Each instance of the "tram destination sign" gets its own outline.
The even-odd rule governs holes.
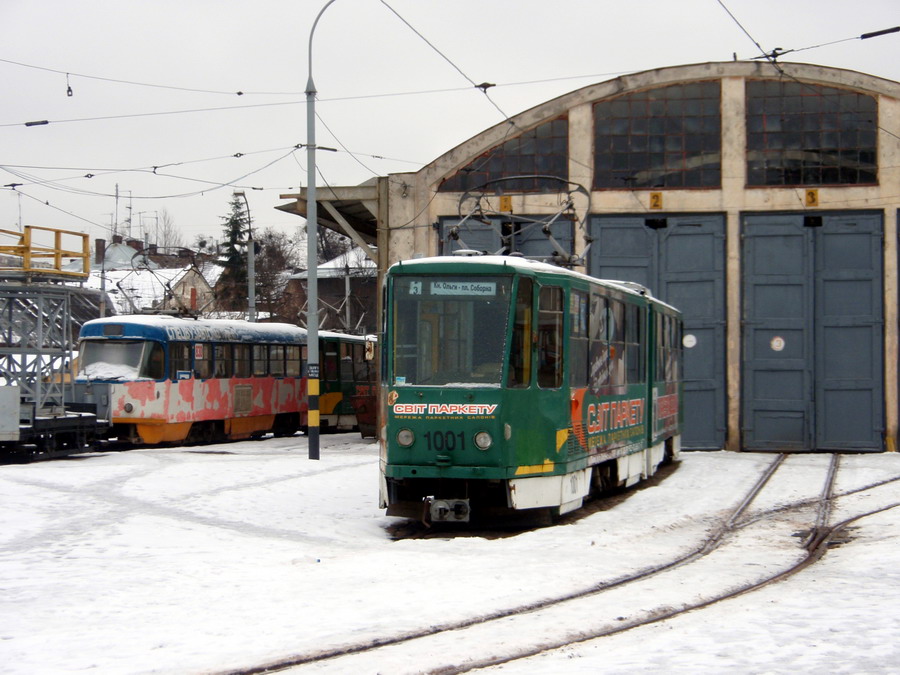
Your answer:
[[[493,282],[472,280],[460,281],[455,281],[444,280],[430,282],[430,295],[495,297],[497,293],[497,283]]]

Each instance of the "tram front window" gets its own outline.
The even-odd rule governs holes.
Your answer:
[[[124,341],[112,340],[94,341],[86,340],[80,345],[78,377],[94,380],[130,380],[146,378],[159,379],[163,376],[163,350],[160,344],[144,341]]]
[[[507,277],[454,277],[423,276],[397,278],[394,282],[394,383],[398,385],[500,385],[510,301],[511,278]]]

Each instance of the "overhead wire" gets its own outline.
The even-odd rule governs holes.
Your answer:
[[[28,183],[66,192],[90,196],[109,197],[109,193],[66,186],[64,182],[82,179],[90,179],[122,173],[137,173],[150,174],[164,178],[204,183],[217,187],[233,186],[235,181],[222,182],[164,172],[160,169],[221,160],[239,159],[252,155],[286,151],[289,152],[246,175],[252,175],[261,171],[305,146],[301,143],[287,147],[236,153],[200,159],[179,161],[147,166],[130,168],[108,168],[58,167],[8,164],[0,165],[1,169]],[[87,172],[76,175],[53,178],[42,178],[26,172],[22,169],[60,171],[76,171]],[[362,164],[360,156],[387,161],[407,162],[421,166],[421,162],[353,152],[344,147],[343,151]],[[291,188],[266,188],[249,186],[248,189],[260,190],[267,189],[293,189]],[[171,197],[191,196],[198,193],[191,192]],[[164,197],[145,196],[138,198],[153,199]]]
[[[107,226],[88,219],[84,217],[51,204],[49,201],[41,199],[22,191],[17,188],[11,189],[17,194],[25,197],[41,204],[47,207],[65,214],[79,220],[108,231],[110,228]]]
[[[299,92],[273,92],[251,91],[229,91],[149,83],[79,73],[29,64],[13,60],[0,58],[0,63],[5,63],[31,69],[60,74],[65,74],[67,78],[76,77],[118,84],[196,93],[236,96],[253,95],[303,95]]]
[[[750,33],[724,3],[723,0],[717,0],[718,3],[747,37],[754,43],[761,53],[762,57],[767,59],[779,72],[783,74],[782,70],[772,55],[766,52],[760,44]]]
[[[232,159],[239,159],[253,155],[275,152],[280,152],[290,148],[297,149],[305,147],[304,143],[268,149],[240,152],[197,159],[169,162],[130,168],[116,167],[80,167],[58,166],[24,165],[7,163],[0,165],[0,167],[11,167],[21,169],[44,170],[73,171],[90,172],[90,176],[80,175],[72,178],[89,177],[94,177],[98,175],[140,171],[155,171],[170,167]]]
[[[777,62],[777,58],[788,53],[801,50],[785,50],[777,49],[767,53],[757,40],[753,37],[724,3],[723,0],[717,0],[718,3],[744,33],[757,47],[762,55],[754,58],[765,58],[782,77],[790,80],[802,86],[817,95],[827,100],[819,90],[804,82],[789,73]],[[846,41],[858,39],[866,39],[894,33],[900,33],[900,26],[864,34],[858,37],[839,40],[829,43],[814,46],[819,47]],[[900,140],[900,135],[880,125],[876,117],[875,128],[884,133]],[[815,47],[802,48],[811,49]]]
[[[303,100],[211,107],[98,116],[53,120],[37,120],[25,122],[14,122],[0,123],[0,128],[23,126],[43,126],[54,124],[99,121],[145,117],[187,114],[297,105],[304,104]],[[345,96],[317,98],[317,102],[325,103],[409,96],[416,96],[470,91],[472,87],[449,87],[444,88],[394,92],[386,92]],[[540,84],[579,79],[595,79],[599,77],[619,76],[634,71],[618,71],[616,72],[588,74],[493,84],[491,88],[500,88]],[[84,77],[118,83],[202,93],[230,93],[221,91],[134,82],[96,76],[80,75]],[[302,92],[242,92],[242,95],[270,95],[303,96]],[[2,62],[59,73],[66,72],[61,70],[34,66],[0,58]],[[474,85],[480,89],[481,85]]]
[[[484,95],[497,111],[509,122],[510,116],[494,101],[486,90],[497,85],[485,81],[479,85],[471,78],[448,57],[392,7],[384,0],[380,2],[386,7],[402,22],[449,64],[465,79],[471,84],[473,88],[481,90]]]
[[[323,102],[420,95],[466,91],[472,88],[478,88],[511,126],[511,119],[488,94],[488,88],[516,86],[622,74],[629,72],[574,76],[508,83],[495,85],[486,83],[478,84],[384,0],[382,4],[459,73],[472,86],[417,91],[388,93],[317,99]],[[304,102],[299,100],[232,106],[221,106],[183,110],[163,111],[58,120],[41,120],[36,122],[0,124],[0,127],[35,126],[53,123],[68,123],[207,112],[292,105],[297,105]],[[276,95],[301,96],[300,92],[277,92],[229,91],[165,85],[90,75],[32,65],[7,59],[0,59],[0,63],[4,63],[56,73],[114,83],[198,93],[225,95]],[[899,27],[797,49],[766,51],[722,1],[718,0],[719,4],[743,32],[761,52],[761,56],[753,58],[765,58],[784,76],[797,80],[784,72],[775,59],[784,54],[827,46],[858,39],[866,39],[889,33],[900,32]],[[361,156],[420,164],[407,160],[395,160],[377,155],[367,155],[350,151],[335,137],[342,149],[364,168],[374,174],[379,175],[358,159]],[[188,163],[184,162],[152,167],[155,174],[176,179],[205,182],[201,179],[157,173],[160,168]],[[181,194],[153,197],[138,197],[148,199],[157,199],[196,196],[210,190],[201,190]],[[273,162],[243,176],[248,177],[291,155],[297,161],[294,145],[292,150]],[[234,182],[205,181],[215,189],[232,186]],[[53,188],[52,181],[35,180],[40,184]],[[896,138],[898,134],[879,126],[880,130]],[[112,195],[85,191],[84,193],[107,197]],[[137,171],[141,169],[130,169],[125,171]],[[317,115],[327,129],[325,122]],[[509,129],[503,140],[509,136]],[[197,162],[208,160],[191,160]]]
[[[210,186],[209,188],[190,192],[161,195],[132,195],[131,199],[168,199],[193,197],[209,192],[234,186],[245,179],[262,171],[281,161],[294,153],[298,149],[294,145],[288,152],[246,173],[227,181],[212,181],[182,176],[162,174],[156,171],[141,170],[157,176],[204,183]],[[5,171],[15,176],[47,188],[64,192],[89,196],[106,197],[114,197],[112,193],[94,191],[57,184],[62,180],[72,180],[73,178],[50,180],[39,179],[23,172],[16,171],[6,166],[0,166]]]
[[[790,53],[795,53],[824,47],[851,41],[868,39],[894,33],[900,32],[900,26],[899,26],[851,37],[835,40],[805,47],[783,50],[785,49],[777,48],[771,53],[773,57],[778,58]],[[766,57],[764,56],[753,57],[752,61]]]

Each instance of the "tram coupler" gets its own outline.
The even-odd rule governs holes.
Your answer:
[[[437,499],[429,498],[425,500],[427,505],[429,519],[431,523],[442,522],[469,522],[470,510],[469,499]]]

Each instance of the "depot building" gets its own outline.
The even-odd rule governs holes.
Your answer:
[[[684,312],[685,448],[767,451],[895,451],[898,428],[898,209],[900,205],[900,83],[852,71],[794,63],[722,62],[665,68],[619,77],[555,98],[488,129],[447,152],[417,172],[383,176],[360,185],[317,191],[319,224],[349,235],[368,250],[382,273],[396,261],[465,249],[521,254],[567,264],[592,276],[638,282]],[[280,208],[305,216],[305,190]]]

